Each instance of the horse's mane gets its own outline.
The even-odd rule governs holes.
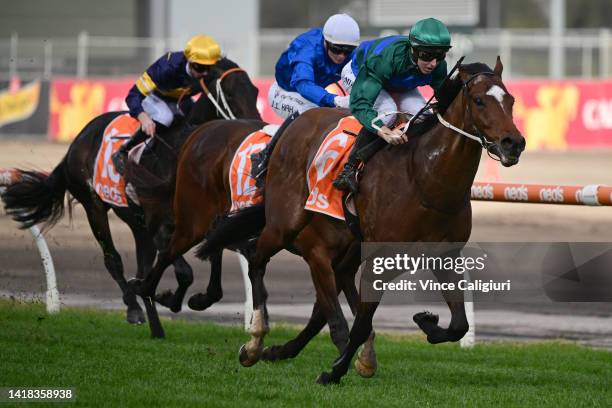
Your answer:
[[[458,75],[454,75],[448,79],[434,92],[437,102],[435,111],[443,115],[462,89],[463,82]],[[435,114],[432,116],[427,116],[423,122],[417,123],[410,129],[409,134],[412,137],[418,136],[424,134],[439,122]],[[471,75],[484,72],[493,73],[490,67],[482,63],[463,64],[457,69],[461,72]]]

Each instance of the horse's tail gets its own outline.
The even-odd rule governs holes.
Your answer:
[[[49,174],[36,171],[23,170],[19,169],[20,180],[8,186],[2,196],[7,214],[20,224],[21,229],[28,228],[39,223],[45,223],[44,228],[50,228],[64,216],[66,187],[65,167],[66,159],[65,157],[54,170]]]
[[[226,215],[219,219],[207,235],[205,240],[198,248],[195,256],[202,260],[206,260],[213,254],[225,248],[247,240],[257,236],[261,231],[265,224],[265,206],[260,204],[235,212]]]

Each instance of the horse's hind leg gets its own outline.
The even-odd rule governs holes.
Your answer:
[[[222,251],[219,251],[211,255],[210,259],[211,267],[211,272],[208,286],[205,294],[201,293],[197,293],[189,298],[188,305],[192,310],[202,311],[219,301],[223,297],[223,293],[221,284],[222,262]]]
[[[121,257],[114,246],[109,226],[107,210],[101,202],[89,200],[80,200],[86,212],[89,224],[95,237],[103,251],[105,267],[119,286],[123,294],[123,300],[127,307],[127,321],[132,324],[139,324],[145,322],[144,315],[134,293],[128,285],[125,279]]]

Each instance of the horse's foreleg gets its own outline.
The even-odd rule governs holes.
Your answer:
[[[253,314],[251,320],[250,330],[251,338],[247,343],[242,346],[239,352],[239,360],[242,365],[246,367],[250,367],[259,361],[263,350],[264,338],[269,331],[268,316],[266,305],[267,293],[264,282],[265,268],[271,257],[283,248],[283,241],[279,233],[268,226],[266,226],[263,231],[257,242],[257,248],[253,257],[249,257],[249,277],[251,282],[253,298]]]
[[[154,302],[155,291],[163,273],[168,266],[178,257],[182,255],[190,246],[190,242],[173,234],[172,241],[167,249],[158,253],[158,258],[150,273],[146,276],[144,280],[136,279],[130,280],[129,284],[133,291],[142,297],[145,305],[152,335],[155,338],[161,338],[165,336]]]
[[[211,269],[209,283],[205,294],[199,293],[192,295],[188,302],[188,306],[193,310],[201,311],[206,309],[223,298],[223,293],[221,284],[222,264],[222,251],[219,251],[211,255],[210,259]]]
[[[309,342],[314,337],[320,332],[327,322],[326,318],[321,309],[319,302],[317,301],[314,305],[310,319],[304,329],[293,339],[282,345],[276,345],[264,348],[262,355],[262,359],[268,361],[275,361],[294,358],[298,355]]]
[[[181,312],[183,300],[188,288],[190,287],[193,282],[193,272],[191,267],[181,255],[173,263],[176,278],[178,286],[175,292],[168,290],[155,296],[156,302],[170,309],[172,312],[176,313]]]
[[[334,383],[335,384],[339,383],[341,378],[346,374],[350,365],[352,359],[358,349],[370,336],[372,332],[372,322],[373,316],[378,306],[379,302],[372,302],[366,303],[360,302],[355,321],[351,330],[348,343],[341,355],[335,361],[330,372],[324,372],[318,377],[317,383],[325,385]]]
[[[438,316],[427,312],[421,312],[414,315],[413,319],[426,335],[429,343],[434,344],[452,341],[459,341],[467,333],[469,326],[465,312],[463,293],[460,289],[450,290],[442,291],[442,294],[446,301],[451,312],[451,321],[448,328],[443,328],[438,325]],[[462,276],[452,271],[434,271],[434,274],[439,282],[450,282],[454,283],[454,287],[458,288],[458,283]]]
[[[305,257],[311,269],[311,274],[316,291],[317,300],[325,316],[329,326],[331,338],[340,353],[343,351],[348,339],[349,329],[338,299],[338,292],[336,286],[336,278],[331,263],[330,259],[324,248],[317,247],[310,250]]]
[[[342,289],[354,315],[356,314],[359,303],[359,296],[355,282],[355,276],[361,263],[360,255],[359,251],[360,245],[358,244],[352,246],[345,256],[341,263],[336,267],[337,273],[337,283]],[[377,368],[377,359],[374,344],[375,333],[373,329],[362,349],[358,354],[355,364],[355,368],[359,375],[365,378],[369,378],[375,375]]]

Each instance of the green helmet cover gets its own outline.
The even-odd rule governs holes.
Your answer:
[[[451,37],[448,28],[440,21],[434,18],[427,18],[417,21],[411,28],[409,35],[409,39],[412,46],[416,48],[423,47],[428,47],[445,49],[447,50],[451,48]]]

